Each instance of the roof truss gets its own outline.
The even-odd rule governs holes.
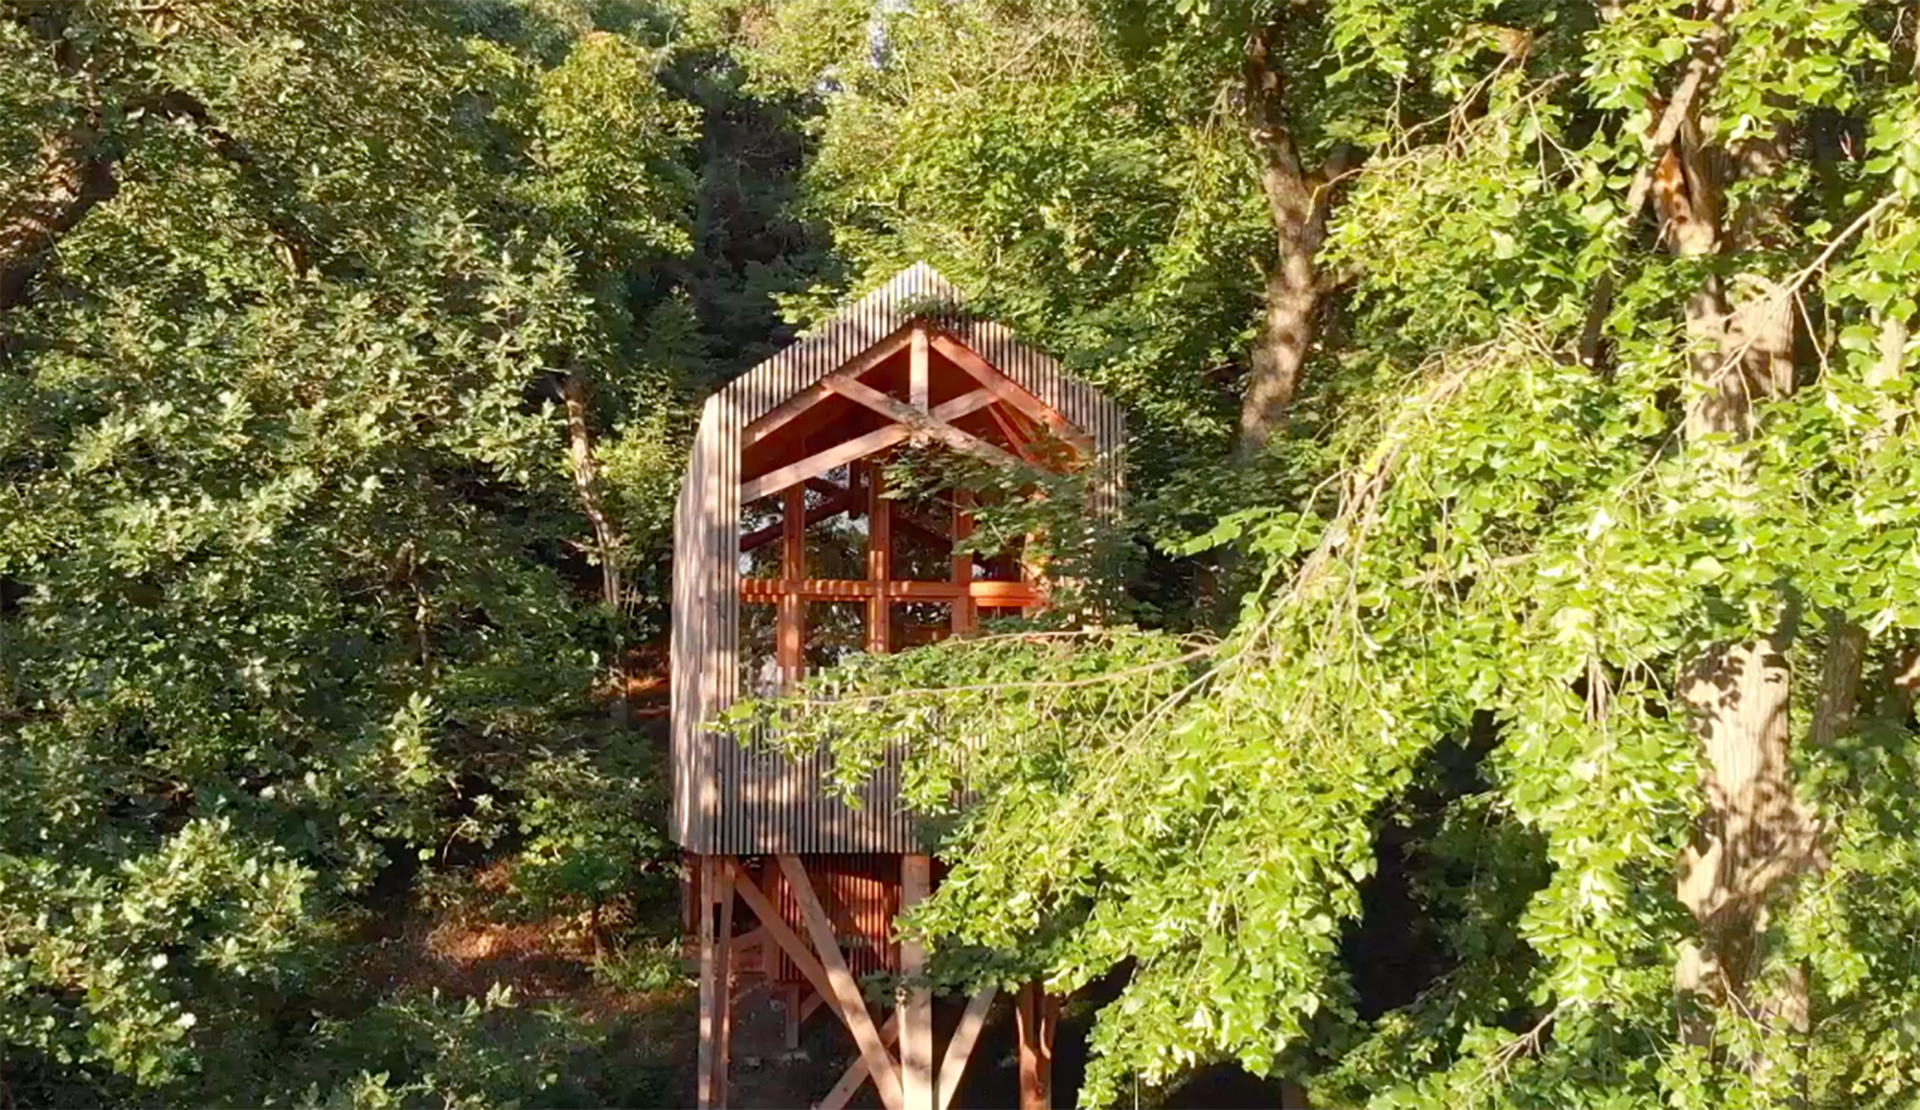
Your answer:
[[[1087,456],[1093,452],[1092,440],[1041,400],[1010,379],[958,339],[922,321],[898,329],[822,379],[793,395],[744,428],[742,449],[771,440],[820,405],[837,397],[885,418],[888,423],[741,482],[740,499],[754,501],[797,483],[817,480],[834,468],[912,439],[940,442],[955,450],[1001,466],[1037,461],[1027,435],[1015,430],[1026,418]],[[936,351],[977,386],[971,392],[929,407],[931,354]],[[906,402],[862,379],[902,352],[909,353]],[[955,425],[956,421],[983,409],[1014,449],[1013,453]]]

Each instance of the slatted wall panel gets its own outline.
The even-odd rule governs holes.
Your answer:
[[[916,314],[936,317],[970,348],[1093,438],[1103,479],[1096,505],[1108,513],[1117,507],[1125,430],[1122,412],[1097,390],[1070,377],[1050,358],[1020,343],[1000,325],[937,311],[938,306],[961,304],[960,292],[922,262],[856,302],[813,334],[739,377],[707,401],[675,516],[672,713],[675,835],[684,848],[697,854],[915,852],[911,818],[898,803],[901,768],[897,753],[863,792],[864,805],[850,808],[825,790],[822,756],[790,760],[759,743],[748,745],[706,730],[704,724],[732,703],[738,690],[738,499],[741,432],[749,423],[906,325]]]
[[[828,916],[852,974],[857,977],[882,971],[898,972],[898,945],[893,940],[893,923],[901,905],[901,857],[897,854],[833,854],[812,855],[806,860],[808,877]],[[758,880],[788,926],[804,938],[809,933],[798,900],[778,865],[769,859],[761,862]],[[805,977],[782,950],[769,969],[780,982],[806,982]]]

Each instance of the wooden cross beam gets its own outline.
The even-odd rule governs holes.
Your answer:
[[[830,388],[835,392],[887,416],[916,433],[937,439],[956,450],[975,455],[997,465],[1010,466],[1019,463],[1015,456],[949,424],[945,419],[901,402],[858,380],[832,381]]]
[[[989,408],[988,412],[995,425],[1020,457],[1031,465],[1038,465],[1038,461],[1030,448],[1027,438],[999,408]]]
[[[739,493],[741,502],[750,502],[799,482],[824,474],[838,466],[870,455],[911,438],[912,429],[899,424],[893,424],[848,440],[803,459],[742,483]]]
[[[829,1093],[814,1105],[814,1110],[844,1110],[854,1095],[869,1078],[869,1070],[864,1057],[856,1057],[848,1066]],[[900,1013],[896,1010],[886,1021],[880,1029],[881,1038],[890,1046],[897,1044],[900,1025]]]
[[[825,484],[840,492],[836,495],[805,512],[805,526],[808,527],[846,511],[853,506],[857,491],[848,491],[829,482]],[[753,532],[742,535],[740,539],[740,552],[752,551],[782,537],[785,521],[777,521]]]
[[[832,383],[839,379],[853,380],[869,372],[913,343],[913,328],[903,328],[860,355],[821,381],[797,393],[749,424],[743,432],[742,449],[747,448],[770,437],[793,420],[833,395]]]
[[[783,874],[797,901],[828,983],[830,1001],[834,1002],[842,1019],[853,1036],[887,1110],[903,1110],[901,1077],[872,1019],[863,996],[840,951],[838,938],[799,857],[791,854],[782,854],[777,857]]]
[[[794,484],[817,478],[839,466],[867,456],[911,438],[919,430],[910,423],[893,424],[817,452],[813,455],[741,483],[739,494],[742,503],[749,503]],[[920,413],[876,390],[856,382],[851,386],[879,399],[892,408],[888,414],[906,413],[914,423],[944,428],[953,436],[962,437],[1011,464],[1013,456],[958,429],[947,427],[947,423],[992,404],[996,398],[988,390],[978,390],[935,407],[930,414]]]
[[[970,999],[960,1021],[949,1042],[938,1071],[938,1088],[935,1102],[936,1110],[949,1110],[978,1037],[998,989],[990,984],[983,988]]]
[[[969,374],[985,388],[994,392],[999,400],[1037,421],[1046,424],[1055,436],[1071,444],[1084,455],[1092,455],[1095,446],[1091,438],[1076,428],[1059,413],[1006,376],[957,339],[936,332],[931,339],[932,347]]]
[[[868,580],[747,578],[740,581],[739,598],[746,603],[776,603],[783,595],[796,594],[808,600],[854,600],[878,597],[901,601],[948,602],[969,597],[978,605],[994,607],[1038,605],[1042,592],[1031,583],[979,579],[968,583],[944,581],[895,580],[876,582]]]
[[[769,897],[740,869],[734,860],[729,859],[725,865],[729,873],[735,876],[734,889],[756,915],[767,935],[789,958],[821,999],[828,999],[830,990],[825,969],[807,946],[788,925]]]

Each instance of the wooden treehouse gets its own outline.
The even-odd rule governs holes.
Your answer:
[[[862,997],[858,977],[877,971],[913,974],[924,955],[893,938],[894,915],[929,894],[938,876],[897,796],[897,759],[868,784],[860,808],[848,807],[826,789],[820,758],[795,759],[714,731],[709,723],[741,695],[772,692],[853,652],[895,650],[970,631],[983,618],[1032,610],[1044,603],[1044,587],[1014,554],[987,559],[953,550],[970,532],[968,490],[898,500],[884,496],[883,466],[891,451],[917,443],[994,460],[1092,466],[1089,475],[1117,475],[1124,428],[1116,405],[998,327],[960,314],[958,293],[933,269],[918,263],[848,308],[822,328],[729,384],[706,402],[676,509],[671,672],[673,834],[693,863],[687,907],[700,952],[699,1102],[702,1107],[726,1106],[736,1003],[776,999],[785,1013],[788,1046],[797,1045],[800,1023],[822,1010],[846,1026],[860,1055],[820,1107],[843,1106],[870,1078],[888,1110],[933,1110],[950,1106],[992,994],[938,1010],[926,992],[914,992],[877,1014]],[[1044,1100],[1054,1010],[1037,990],[1028,989],[1018,1004],[1023,1084]],[[1117,489],[1094,489],[1095,507],[1112,506]],[[936,1023],[948,1036],[936,1054]]]

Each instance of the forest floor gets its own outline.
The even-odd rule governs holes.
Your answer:
[[[484,1000],[506,987],[518,1012],[556,1015],[562,1019],[539,1027],[529,1042],[524,1027],[493,1046],[507,1064],[536,1070],[561,1060],[598,1106],[693,1106],[698,1034],[695,965],[682,934],[672,877],[662,875],[637,912],[612,910],[599,923],[600,945],[585,914],[531,912],[513,890],[511,865],[504,857],[398,878],[385,900],[386,914],[372,925],[357,976],[371,993],[387,998],[436,992],[441,998]],[[737,1002],[730,1104],[748,1110],[807,1107],[831,1089],[855,1054],[850,1038],[821,1012],[805,1024],[797,1051],[784,1046],[784,1017],[765,985],[747,984]],[[1018,1064],[1010,1002],[1002,998],[983,1030],[955,1103],[961,1106],[1012,1106],[1018,1102]],[[1061,1105],[1071,1105],[1085,1066],[1085,1044],[1094,1008],[1117,988],[1117,983],[1095,986],[1066,1008],[1055,1045],[1055,1096]],[[1170,1107],[1280,1105],[1278,1086],[1226,1068],[1206,1070],[1162,1103]],[[653,731],[664,723],[666,684],[660,678],[637,682],[626,691],[636,726]],[[881,1105],[870,1084],[852,1100],[855,1108]],[[636,665],[628,673],[646,675],[655,669]]]
[[[518,1008],[562,1011],[577,1045],[544,1046],[543,1056],[563,1056],[573,1067],[599,1069],[581,1082],[610,1106],[688,1107],[693,1104],[698,1013],[693,968],[671,913],[646,921],[609,919],[606,936],[624,945],[595,957],[585,919],[578,915],[529,916],[516,910],[507,864],[496,861],[441,873],[412,890],[405,907],[382,926],[359,974],[372,989],[389,997],[413,991],[438,991],[443,997],[485,999],[497,986],[509,988]],[[853,1056],[851,1038],[821,1014],[806,1023],[798,1051],[784,1049],[784,1019],[763,988],[748,988],[738,1000],[731,1104],[746,1110],[806,1107],[829,1091]],[[1003,998],[985,1027],[955,1105],[1008,1107],[1017,1103],[1017,1058],[1010,1009]],[[1280,1106],[1279,1086],[1223,1068],[1206,1070],[1161,1103],[1171,1107]],[[1094,998],[1080,998],[1066,1010],[1056,1043],[1055,1091],[1068,1106],[1081,1078]],[[870,1085],[854,1098],[854,1107],[880,1106]]]
[[[503,1023],[499,1053],[522,1056],[528,1069],[563,1065],[574,1087],[592,1092],[605,1106],[691,1106],[697,1036],[695,991],[680,965],[675,926],[662,922],[605,921],[602,934],[610,939],[598,957],[583,914],[529,915],[512,892],[510,867],[500,860],[439,872],[415,885],[376,926],[357,975],[377,994],[390,999],[432,993],[446,999],[483,1001],[505,989],[515,1011],[550,1019],[532,1034],[538,1043],[526,1044],[527,1028]]]

